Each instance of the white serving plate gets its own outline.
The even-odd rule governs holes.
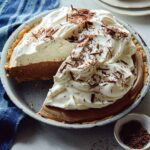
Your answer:
[[[150,7],[150,0],[99,0],[107,4],[115,7],[124,8],[130,8],[128,9],[134,8],[132,9],[139,8],[146,8]]]
[[[35,81],[23,83],[18,83],[12,79],[7,77],[6,74],[4,67],[6,60],[7,51],[8,49],[16,38],[19,32],[23,29],[25,25],[31,25],[36,23],[39,22],[41,18],[47,14],[49,12],[45,12],[38,15],[26,22],[16,29],[11,36],[10,36],[5,45],[2,52],[1,65],[1,73],[0,71],[2,83],[8,95],[14,104],[24,112],[33,118],[39,121],[47,124],[50,125],[67,128],[90,128],[92,127],[105,125],[115,121],[119,119],[128,113],[136,107],[142,100],[147,92],[149,88],[150,80],[150,76],[148,76],[148,78],[147,82],[144,86],[139,97],[137,99],[132,105],[125,110],[110,118],[108,118],[94,122],[79,124],[69,124],[49,119],[47,119],[43,118],[36,114],[39,110],[45,98],[48,91],[48,90],[52,84],[52,81]],[[130,26],[120,21],[135,37],[141,45],[145,51],[147,58],[148,68],[150,71],[150,55],[149,50],[145,43],[135,30]]]
[[[141,8],[133,9],[126,9],[128,8],[124,9],[118,7],[114,7],[111,5],[109,5],[104,2],[100,0],[95,0],[96,3],[102,7],[108,10],[119,14],[131,16],[145,16],[150,15],[150,8],[140,9]]]

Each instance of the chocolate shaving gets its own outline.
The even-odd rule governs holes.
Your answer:
[[[99,75],[95,74],[91,77],[91,79],[88,83],[91,88],[94,88],[99,85],[100,79]]]
[[[85,82],[81,79],[77,79],[76,81],[83,82]]]
[[[119,61],[126,65],[127,65],[129,64],[122,60]]]
[[[71,7],[72,11],[77,11],[78,13],[78,9],[74,8],[72,4]]]
[[[67,39],[70,43],[71,42],[78,43],[78,37],[74,36],[72,36]]]
[[[68,65],[72,66],[74,65],[68,62],[64,62]]]
[[[53,35],[54,34],[60,29],[56,29],[53,31]]]
[[[99,44],[98,42],[96,46],[97,48],[98,50],[99,48]]]
[[[95,52],[91,53],[89,54],[91,55],[97,55],[97,54],[101,55],[102,54],[102,50],[101,52],[97,52],[93,53]]]
[[[125,78],[127,81],[130,77],[131,76]]]
[[[50,28],[44,31],[46,31],[46,37],[53,37],[51,36],[59,30],[57,29]]]
[[[89,51],[90,53],[92,50],[92,48],[88,47],[87,48]]]
[[[85,36],[84,36],[80,39],[79,40],[77,36],[72,36],[70,37],[69,37],[65,40],[69,40],[67,41],[75,43],[80,43],[84,42],[85,39],[89,39]]]
[[[110,69],[108,68],[98,68],[98,70],[104,70],[108,71]]]
[[[104,86],[109,85],[106,83],[101,86]]]
[[[38,37],[36,33],[31,32],[33,36],[37,39]]]
[[[111,89],[111,94],[113,91],[111,87]]]
[[[78,57],[71,57],[72,61],[81,61],[82,59]]]
[[[78,9],[74,8],[71,4],[71,7],[72,11],[76,11],[74,12],[68,16],[68,21],[72,23],[78,24],[79,23],[83,23],[89,20],[95,13],[94,13],[87,9]]]
[[[40,29],[39,29],[37,33],[33,33],[32,31],[32,34],[36,39],[40,37],[43,37],[43,40],[47,41],[48,39],[49,41],[49,37],[52,41],[54,38],[52,36],[54,33],[58,31],[58,29],[48,28],[49,29],[42,28]]]
[[[104,82],[112,83],[116,83],[116,81],[112,80],[108,80]]]
[[[93,81],[95,81],[97,83],[101,82],[100,81],[100,76],[96,74],[95,73],[92,77]]]
[[[66,14],[66,22],[68,22],[68,14]]]
[[[85,45],[87,45],[87,42],[89,42],[90,40],[92,40],[92,36],[85,36],[83,41],[81,40],[82,42],[79,43],[79,44],[77,45],[77,47],[84,47]],[[89,44],[89,43],[88,43]]]
[[[124,87],[128,87],[128,84],[124,83],[123,85]]]
[[[106,27],[106,33],[111,35],[113,38],[114,36],[117,31],[114,29],[115,30],[111,29],[110,29]]]
[[[92,84],[88,83],[91,88],[96,88],[94,87],[98,86],[98,83],[96,83]]]
[[[52,40],[55,39],[51,36],[48,37]]]
[[[107,73],[103,70],[102,69],[102,74],[107,75]]]
[[[127,37],[129,35],[125,32],[122,32],[120,31],[116,28],[108,28],[107,26],[103,26],[106,28],[104,29],[105,33],[106,33],[112,36],[113,38],[120,39]]]
[[[93,25],[93,23],[89,21],[88,22],[87,20],[84,24],[84,28],[87,30],[89,30],[87,29]]]
[[[116,77],[115,78],[119,80],[120,78],[114,73],[112,74]]]
[[[73,81],[75,79],[72,72],[70,72],[70,74]]]
[[[85,37],[81,38],[81,39],[76,42],[79,43],[83,42],[86,38],[87,37]]]
[[[91,94],[91,102],[93,103],[94,102],[95,94]]]
[[[61,68],[60,69],[61,74],[63,71],[67,66],[66,64]]]
[[[112,57],[113,56],[111,51],[112,47],[108,47],[108,50],[110,54],[111,59]]]
[[[98,36],[96,35],[89,35],[86,37],[90,39],[88,40],[94,40],[92,39]]]
[[[121,72],[117,71],[116,70],[117,75],[118,73],[121,79],[123,75]]]

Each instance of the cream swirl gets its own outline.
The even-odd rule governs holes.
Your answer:
[[[131,89],[136,78],[135,72],[135,68],[132,57],[135,54],[136,50],[135,46],[132,41],[130,32],[125,29],[109,12],[96,10],[81,10],[73,9],[71,14],[70,12],[66,14],[68,18],[67,17],[67,21],[81,28],[77,29],[73,36],[68,36],[67,41],[77,43],[71,54],[63,63],[60,67],[57,73],[54,77],[54,86],[50,89],[45,101],[45,105],[49,106],[48,105],[65,109],[80,109],[78,110],[93,108],[101,108],[109,105],[113,103],[121,98]]]

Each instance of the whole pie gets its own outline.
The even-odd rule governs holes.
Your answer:
[[[53,78],[54,84],[48,93],[41,109],[38,113],[40,116],[47,118],[70,123],[80,123],[94,121],[110,117],[122,111],[131,105],[136,99],[140,93],[146,79],[146,63],[145,54],[142,48],[127,29],[117,21],[115,17],[110,12],[99,10],[78,9],[71,6],[71,8],[63,7],[50,13],[42,18],[41,22],[31,27],[25,27],[11,47],[8,52],[8,61],[6,65],[6,69],[9,75],[19,81],[51,79]]]

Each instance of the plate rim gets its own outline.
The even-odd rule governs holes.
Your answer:
[[[98,126],[102,126],[113,122],[121,118],[127,114],[132,110],[142,101],[148,90],[150,85],[150,76],[149,74],[147,84],[145,84],[141,91],[141,96],[135,100],[133,104],[128,107],[128,108],[117,114],[108,119],[106,117],[104,120],[94,121],[96,122],[84,123],[80,124],[78,123],[70,124],[57,121],[49,119],[46,119],[38,115],[33,111],[31,110],[21,103],[13,93],[9,87],[9,83],[8,78],[6,75],[6,70],[5,72],[4,66],[6,61],[6,57],[7,51],[11,44],[17,36],[20,31],[22,30],[25,25],[30,24],[30,26],[33,22],[38,21],[45,15],[54,10],[49,10],[51,11],[48,11],[41,13],[30,19],[18,27],[10,36],[6,42],[4,46],[2,51],[2,55],[0,65],[1,69],[0,74],[2,83],[5,90],[13,103],[26,114],[38,121],[51,125],[64,128],[73,129],[77,129],[90,128]],[[145,44],[140,35],[129,25],[128,25],[122,21],[119,20],[119,22],[125,26],[135,37],[141,45],[148,56],[150,56],[150,52],[148,48]],[[147,58],[148,62],[147,61],[149,69],[150,72],[150,57]]]
[[[115,3],[111,4],[113,3],[108,3],[108,1],[104,0],[98,0],[105,3],[114,7],[122,8],[135,9],[145,8],[149,8],[150,6],[150,1],[148,5],[144,5],[142,6],[143,5],[139,6],[133,7],[129,5],[125,6],[126,5],[122,6],[121,6]]]
[[[96,3],[101,7],[105,9],[113,12],[118,14],[130,16],[149,16],[150,15],[150,10],[146,10],[149,11],[149,12],[143,12],[145,11],[141,12],[140,11],[138,12],[139,11],[135,11],[139,13],[135,13],[133,10],[131,13],[131,10],[128,11],[124,9],[122,11],[121,8],[117,7],[119,8],[115,7],[111,6],[112,5],[107,5],[107,4],[99,0],[94,0],[95,2]]]

